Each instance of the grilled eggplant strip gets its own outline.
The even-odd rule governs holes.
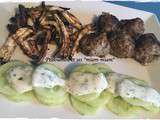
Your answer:
[[[24,50],[29,52],[26,54],[32,58],[33,57],[34,59],[36,55],[38,58],[39,52],[39,51],[38,47],[36,43],[36,39],[35,39],[37,35],[33,35],[35,36],[28,37],[24,42],[25,45],[26,43],[25,47],[26,45],[26,50]]]
[[[78,37],[76,38],[75,38],[74,42],[74,46],[72,50],[71,57],[73,57],[77,51],[79,44],[80,40],[87,34],[89,34],[95,31],[94,30],[94,29],[92,24],[89,24],[85,26],[79,31],[78,36],[75,32],[75,37]]]
[[[54,5],[48,5],[45,7],[47,7],[49,11],[59,11],[60,12],[70,10],[70,8],[63,7]]]
[[[21,29],[18,29],[16,33],[8,37],[6,41],[2,46],[0,49],[0,53],[1,63],[9,61],[17,46],[17,44],[15,40],[19,38],[20,36],[24,36],[24,35],[26,31],[26,29],[25,29],[19,28]]]
[[[41,50],[40,51],[39,57],[37,62],[39,63],[43,61],[47,53],[48,44],[51,39],[51,31],[48,30],[46,33],[46,36]]]
[[[59,52],[60,56],[61,55],[61,53],[64,58],[67,57],[69,48],[70,48],[70,38],[69,33],[68,33],[66,28],[65,27],[65,26],[61,20],[56,13],[55,15],[54,15],[56,20],[59,25],[61,33],[61,35],[60,35],[63,42],[61,48]]]
[[[28,20],[27,9],[24,7],[26,6],[20,5],[19,6],[19,14],[20,26],[25,27],[23,26],[27,26],[27,18]]]
[[[53,42],[52,42],[48,44],[47,47],[46,53],[43,58],[42,58],[40,62],[51,62],[53,60],[53,56],[55,53],[57,49],[57,45]]]
[[[15,41],[11,35],[9,38],[8,36],[8,38],[5,43],[4,43],[0,49],[0,64],[2,64],[9,61],[16,48],[17,45]]]
[[[36,48],[35,45],[35,41],[31,38],[30,34],[31,36],[33,34],[33,30],[28,28],[20,28],[25,30],[24,34],[20,35],[19,35],[17,39],[15,39],[17,43],[25,54],[30,57],[32,57],[33,54],[38,54],[36,53],[35,52]]]
[[[45,9],[42,13],[41,17],[39,18],[40,24],[44,25],[43,24],[43,22],[45,22],[47,14],[47,11]]]
[[[13,18],[9,27],[10,35],[13,35],[15,30],[16,35],[13,36],[17,44],[27,56],[32,58],[36,56],[41,56],[43,60],[43,56],[47,53],[43,52],[46,51],[46,45],[51,43],[47,43],[45,37],[42,38],[43,43],[39,45],[39,41],[37,37],[38,36],[45,31],[49,31],[52,32],[48,36],[48,40],[50,35],[52,37],[49,39],[51,39],[56,42],[57,46],[58,46],[57,50],[57,54],[54,56],[59,55],[61,59],[62,58],[66,59],[71,53],[71,47],[73,47],[73,43],[75,38],[77,37],[78,33],[77,31],[81,29],[82,27],[81,23],[80,22],[73,14],[68,11],[71,8],[66,8],[58,6],[55,6],[45,5],[45,2],[42,2],[42,4],[38,6],[30,8],[26,8],[22,5],[19,5],[19,7],[18,11],[14,17],[11,18]],[[13,31],[11,30],[14,26],[15,28]],[[56,34],[52,38],[53,33]],[[44,50],[42,50],[42,47],[44,47]],[[74,33],[77,32],[75,36]],[[23,26],[24,23],[24,28]],[[42,52],[41,54],[39,53]]]
[[[63,15],[70,24],[79,30],[80,29],[82,28],[82,25],[78,18],[77,19],[74,15],[67,11],[62,12]]]

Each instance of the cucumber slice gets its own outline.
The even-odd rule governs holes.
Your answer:
[[[67,98],[67,93],[65,98],[64,96],[60,98],[55,99],[57,98],[51,99],[49,99],[45,97],[37,96],[36,97],[39,102],[45,105],[52,106],[61,105],[65,102]]]
[[[147,82],[143,80],[138,79],[130,76],[117,73],[113,72],[109,73],[107,77],[108,79],[109,86],[108,90],[113,93],[116,94],[116,88],[118,83],[125,79],[127,79],[134,82],[136,84],[143,86],[149,86]]]
[[[22,93],[27,92],[32,90],[32,79],[33,67],[31,65],[25,64],[27,65],[19,65],[11,68],[7,71],[5,76],[7,80],[11,87],[17,91],[18,92]]]
[[[71,101],[73,106],[80,114],[87,115],[96,114],[96,112],[97,110],[108,102],[110,97],[109,98],[109,93],[108,95],[105,91],[100,94],[98,93],[93,93],[85,95],[76,96],[72,96],[71,94]],[[70,76],[77,72],[86,73],[91,73],[95,74],[99,73],[103,74],[102,73],[95,65],[88,65],[84,64],[86,65],[82,65],[75,68],[70,75]]]
[[[145,110],[143,108],[138,106],[134,106],[126,102],[119,96],[117,97],[115,97],[106,104],[106,107],[112,112],[120,116],[136,116],[142,112],[143,111]]]
[[[156,113],[160,112],[160,107],[155,106],[153,103],[147,102],[138,98],[135,97],[133,98],[122,97],[123,99],[124,100],[128,103],[136,106],[140,106],[151,112]],[[148,84],[143,81],[138,79],[132,78],[130,79],[128,80],[130,80],[134,83],[138,85],[139,86],[148,88],[150,86],[146,85]],[[159,94],[158,91],[157,94]],[[152,98],[153,97],[149,98],[152,99]],[[146,94],[148,93],[143,93]]]
[[[109,92],[105,91],[101,93],[100,96],[90,100],[89,102],[87,99],[86,99],[79,97],[70,95],[70,101],[75,110],[77,111],[82,115],[95,115],[98,109],[99,109],[107,103],[109,102],[112,97],[112,94]],[[85,100],[83,101],[80,100]]]
[[[63,104],[67,98],[68,94],[63,87],[59,86],[54,86],[53,88],[37,87],[32,88],[34,89],[34,93],[36,97],[42,104],[48,105],[52,106],[50,105],[56,105]],[[54,65],[52,64],[44,63],[46,64],[43,64],[36,68],[38,69],[39,67],[43,67],[49,70],[54,73],[59,77],[64,79],[65,77],[65,76],[62,70],[61,70]]]
[[[96,93],[92,93],[90,94],[78,96],[74,96],[75,98],[83,102],[86,102],[91,101],[99,97],[101,95]]]
[[[31,100],[33,96],[32,93],[33,92],[27,92],[22,94],[17,92],[16,90],[11,87],[10,86],[7,80],[6,81],[6,76],[5,76],[7,71],[11,68],[14,67],[21,65],[26,65],[26,63],[16,60],[14,61],[12,61],[5,64],[1,66],[0,67],[0,93],[5,96],[10,100],[17,102],[26,101]]]
[[[148,86],[148,83],[146,81],[133,77],[126,75],[121,74],[113,72],[110,72],[108,76],[109,81],[112,81],[119,82],[125,79],[126,79],[130,80],[139,85],[146,86]]]
[[[151,103],[143,101],[137,98],[123,98],[124,100],[130,104],[143,107],[147,110],[151,112],[156,113],[160,112],[160,107],[158,107]]]
[[[111,99],[113,95],[109,92],[108,91],[104,91],[100,94],[96,94],[96,93],[84,95],[78,96],[73,96],[80,101],[84,102],[92,106],[99,107],[104,105]]]
[[[42,64],[39,66],[37,67],[43,67],[53,72],[58,76],[59,76],[59,77],[64,79],[65,78],[65,74],[64,74],[63,70],[62,70],[53,64],[45,63],[43,64]]]
[[[92,106],[95,107],[99,108],[102,107],[110,101],[113,96],[110,92],[106,91],[103,91],[100,95],[100,96],[93,100],[85,102],[87,103],[87,104]]]
[[[6,86],[4,85],[8,85],[8,82],[5,77],[6,72],[11,68],[19,65],[24,65],[25,63],[17,60],[16,61],[12,61],[0,66],[0,91],[4,89],[2,88]]]
[[[33,95],[32,91],[26,92],[22,94],[19,93],[10,87],[9,86],[5,86],[2,92],[2,96],[3,95],[10,100],[15,102],[30,101],[32,100],[34,96]]]
[[[90,73],[101,73],[98,68],[97,69],[94,65],[88,64],[84,64],[79,66],[78,66],[72,71],[72,73],[75,72]]]
[[[84,115],[95,115],[98,109],[99,108],[95,107],[89,105],[85,103],[80,101],[71,95],[70,96],[70,102],[73,107],[79,114]]]
[[[102,64],[98,63],[93,65],[97,68],[98,68],[101,73],[106,74],[110,74],[108,73],[113,72],[111,68],[106,64]]]
[[[59,86],[56,86],[51,89],[49,88],[42,88],[38,87],[34,88],[34,92],[36,96],[37,99],[42,103],[46,105],[56,105],[63,104],[67,98],[68,95],[67,92],[64,90],[65,89]]]
[[[146,81],[139,79],[135,78],[131,77],[133,78],[128,79],[134,82],[136,84],[141,86],[148,87],[149,85]]]

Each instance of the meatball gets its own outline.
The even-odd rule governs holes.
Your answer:
[[[103,57],[108,54],[110,49],[110,45],[107,38],[106,33],[102,33],[97,35],[98,34],[93,33],[91,34],[86,35],[80,40],[80,44],[79,47],[81,52],[85,55],[90,56],[94,56]]]
[[[118,26],[121,31],[124,31],[128,34],[135,40],[139,38],[144,32],[145,28],[144,30],[144,23],[142,19],[138,18],[133,18],[135,19],[121,20],[118,25]]]
[[[107,32],[108,33],[115,30],[116,29],[116,25],[120,22],[119,21],[117,17],[112,15],[108,13],[103,12],[101,16],[100,14],[97,24],[97,26],[99,30],[97,31],[102,32]]]
[[[125,33],[126,32],[119,31],[117,31],[113,33],[112,34],[109,39],[111,49],[110,53],[115,56],[121,58],[130,58],[134,56],[135,43],[131,36]]]
[[[136,42],[135,55],[135,59],[138,61],[142,64],[144,64],[144,65],[149,63],[156,59],[160,56],[160,43],[157,39],[155,35],[152,33],[147,33],[149,34],[145,34],[141,36],[140,37]]]

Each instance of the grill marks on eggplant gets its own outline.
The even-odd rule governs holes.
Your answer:
[[[57,47],[58,54],[60,54],[60,59],[66,59],[71,53],[70,47],[73,46],[71,40],[73,41],[73,37],[74,33],[80,30],[82,26],[81,22],[71,13],[69,12],[70,8],[66,8],[58,6],[50,5],[45,5],[45,2],[43,2],[38,6],[27,8],[20,4],[16,11],[15,16],[10,18],[10,22],[7,26],[7,28],[9,32],[8,42],[5,42],[1,49],[0,48],[0,53],[2,50],[2,54],[0,55],[2,63],[9,61],[13,53],[13,52],[17,45],[22,49],[23,53],[29,57],[34,61],[39,62],[44,62],[45,60],[43,59],[47,53],[48,46],[55,44]],[[25,37],[23,37],[23,35],[19,34],[18,39],[10,40],[12,35],[17,36],[17,31],[19,31],[19,29],[27,29],[29,30],[24,33]],[[52,56],[49,57],[58,57],[53,54],[57,52],[55,52],[55,49]],[[13,41],[18,44],[16,44],[12,45]],[[28,31],[32,31],[31,33]]]

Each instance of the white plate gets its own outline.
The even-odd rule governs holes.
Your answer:
[[[151,13],[125,7],[120,6],[105,2],[77,2],[79,1],[71,2],[64,2],[60,1],[62,2],[48,2],[48,4],[60,5],[62,6],[71,8],[71,10],[83,23],[84,24],[90,23],[93,17],[97,15],[101,14],[102,11],[109,12],[116,16],[120,19],[128,19],[132,18],[139,17],[143,19],[145,23],[146,32],[153,32],[160,40],[160,33],[159,35],[160,27],[157,18]],[[1,105],[0,113],[0,117],[18,117],[41,118],[95,118],[123,118],[113,114],[105,109],[98,111],[97,115],[93,116],[82,116],[77,113],[69,104],[69,103],[64,106],[50,107],[39,104],[35,102],[29,103],[17,103],[11,102],[6,99],[2,97],[0,99],[0,107]],[[159,61],[157,61],[153,63],[146,67],[143,66],[133,60],[129,59],[116,59],[112,62],[108,62],[105,64],[107,64],[115,71],[119,73],[130,75],[147,81],[151,83],[153,87],[160,91],[160,79],[159,81],[160,75],[159,73],[160,69],[160,65]],[[5,27],[7,25],[8,21],[9,18],[14,15],[14,10],[18,5],[18,3],[0,3],[0,13],[1,17],[0,22],[0,42],[3,43],[3,42],[6,38],[8,33]],[[61,67],[65,69],[66,74],[76,63],[67,63],[63,62],[65,63],[56,63],[56,64]],[[17,49],[12,59],[16,59],[27,60],[27,57],[23,55],[19,49]],[[136,116],[136,118],[160,118],[160,115],[152,115],[144,114],[140,116]],[[23,3],[27,6],[31,6],[39,3]]]

